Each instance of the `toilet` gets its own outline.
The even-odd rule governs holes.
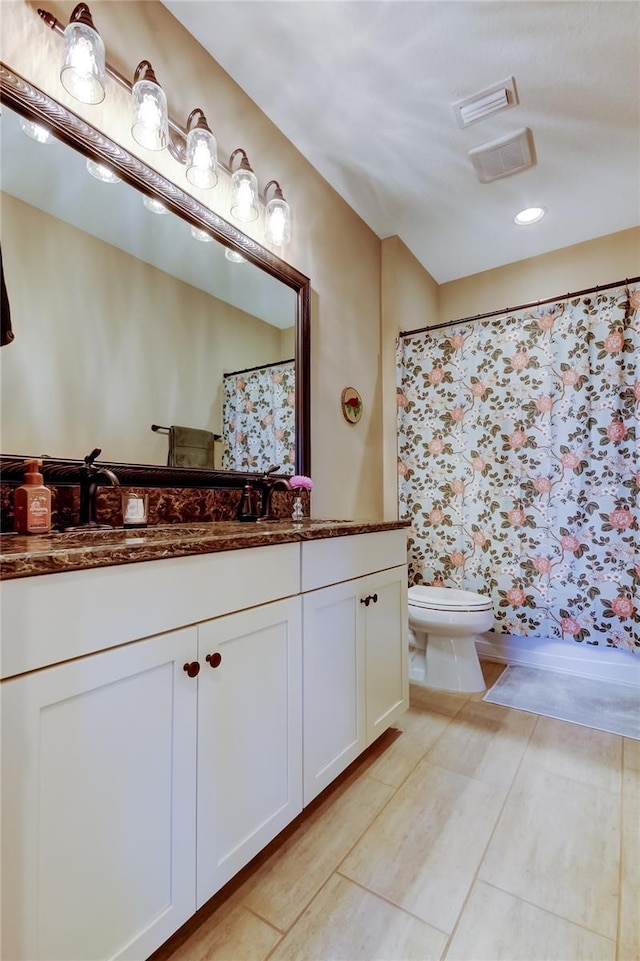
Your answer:
[[[410,682],[427,687],[458,692],[479,692],[485,690],[485,683],[474,642],[494,625],[493,603],[490,597],[464,590],[419,585],[408,589],[409,637],[409,666]]]

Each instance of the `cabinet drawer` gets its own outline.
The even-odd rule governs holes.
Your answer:
[[[378,571],[405,564],[407,560],[407,529],[399,529],[372,533],[330,538],[302,543],[302,591],[306,592]]]
[[[300,545],[293,543],[267,547],[216,553],[22,578],[0,582],[2,602],[1,663],[4,678],[202,621],[297,594],[300,590]]]

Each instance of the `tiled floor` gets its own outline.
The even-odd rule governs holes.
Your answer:
[[[457,695],[412,688],[411,710],[397,724],[214,901],[212,914],[200,916],[154,956],[156,961],[498,961],[640,961],[640,742],[482,702],[482,695]],[[491,685],[503,668],[485,663],[486,682]]]

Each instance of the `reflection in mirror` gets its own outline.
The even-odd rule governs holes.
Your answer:
[[[212,239],[212,230],[194,237],[202,227],[172,213],[156,214],[143,205],[144,195],[124,181],[106,183],[89,174],[86,157],[58,139],[43,145],[26,136],[15,113],[5,108],[2,115],[2,249],[15,341],[2,352],[2,450],[10,453],[81,459],[92,447],[101,446],[103,461],[260,472],[277,463],[282,474],[304,471],[299,435],[309,414],[296,399],[296,368],[300,369],[300,290],[247,260],[235,264],[224,255],[228,247]],[[167,430],[177,424],[182,432]]]

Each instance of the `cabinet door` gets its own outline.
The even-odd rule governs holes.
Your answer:
[[[367,744],[371,743],[393,723],[408,707],[408,663],[407,580],[406,565],[363,578],[358,582],[361,599],[370,601],[360,606],[365,622]]]
[[[299,596],[199,624],[199,659],[202,667],[199,678],[198,719],[197,856],[197,905],[203,904],[302,810],[301,623],[301,604]]]
[[[145,958],[195,911],[195,738],[197,681],[184,673],[183,664],[196,656],[196,628],[189,628],[72,661],[2,683],[2,957],[16,961],[78,961]]]
[[[360,614],[360,580],[353,580],[305,594],[303,601],[304,622],[303,693],[304,735],[304,803],[307,804],[359,755],[365,746],[364,621]]]

